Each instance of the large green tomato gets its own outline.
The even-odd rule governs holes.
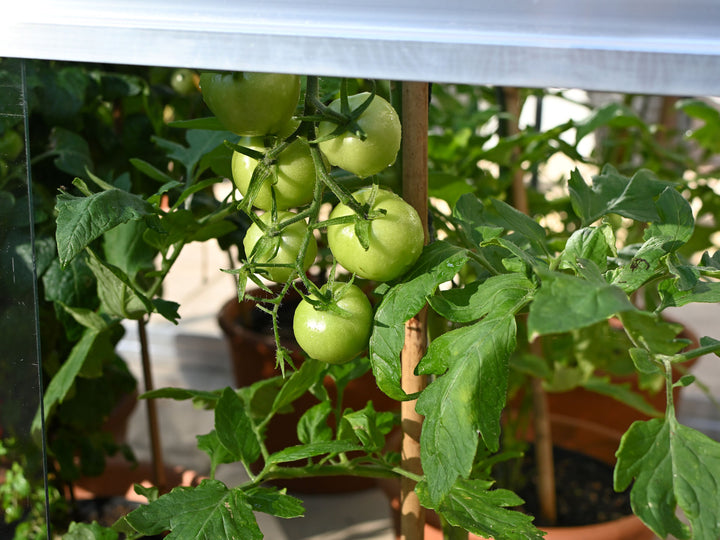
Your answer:
[[[299,255],[303,240],[308,227],[304,221],[298,221],[285,228],[282,232],[272,238],[266,237],[266,245],[258,247],[258,252],[253,255],[253,248],[265,235],[259,226],[254,223],[249,227],[243,240],[243,244],[246,255],[253,263],[266,263],[274,265],[294,265]],[[294,268],[282,266],[269,266],[262,269],[261,273],[270,280],[277,282],[284,282],[289,280]],[[303,269],[307,270],[314,261],[317,254],[317,244],[315,239],[312,235],[303,260]],[[272,223],[271,212],[267,212],[260,216],[260,220],[269,227]],[[293,213],[281,210],[278,214],[278,223],[292,217]]]
[[[306,300],[301,301],[295,311],[293,323],[294,336],[299,345],[311,358],[332,364],[346,363],[356,357],[367,348],[372,327],[373,309],[367,297],[356,285],[336,282],[332,285],[333,299],[329,308],[317,308]],[[324,286],[321,291],[326,291],[328,286]]]
[[[355,120],[367,136],[364,141],[353,133],[347,132],[331,139],[319,143],[319,147],[330,163],[362,178],[376,174],[395,162],[401,141],[401,124],[395,109],[384,99],[376,95],[366,110]],[[326,136],[334,131],[338,125],[328,121],[323,121],[318,124],[318,138]],[[348,97],[351,110],[356,108],[372,94],[365,92]],[[339,99],[330,103],[329,108],[338,112],[342,111]]]
[[[424,243],[424,228],[416,210],[400,197],[389,191],[379,189],[370,212],[385,210],[385,214],[375,218],[370,222],[369,241],[369,249],[365,250],[357,237],[354,223],[328,226],[327,234],[329,248],[340,265],[363,278],[378,281],[389,281],[406,273],[414,264],[421,254]],[[341,203],[336,206],[330,214],[329,220],[354,214],[353,210]],[[373,188],[365,188],[353,193],[354,198],[361,204],[368,202]]]
[[[256,207],[265,210],[270,210],[272,202],[272,191],[275,192],[276,205],[279,211],[309,203],[313,198],[316,174],[309,146],[306,142],[300,139],[295,139],[287,148],[280,153],[273,166],[277,174],[277,181],[274,185],[272,177],[265,179],[253,202]],[[249,187],[253,172],[258,162],[254,159],[235,151],[232,158],[232,169],[233,181],[240,192],[245,195]],[[251,146],[251,148],[263,152],[267,151],[265,147]]]
[[[300,77],[296,75],[243,72],[234,73],[201,73],[199,83],[205,103],[226,129],[240,135],[259,136],[278,133],[285,126],[295,112],[299,99],[301,87]]]

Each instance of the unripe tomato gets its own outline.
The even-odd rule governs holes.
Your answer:
[[[258,242],[265,235],[259,226],[254,223],[249,227],[243,240],[243,244],[247,258],[256,263],[285,264],[294,265],[299,255],[303,240],[308,227],[304,221],[298,221],[288,226],[268,243],[265,248],[252,255],[253,249]],[[261,273],[271,280],[277,282],[284,282],[288,280],[293,272],[293,268],[287,267],[267,267],[262,269]],[[303,260],[303,269],[307,270],[314,261],[317,254],[317,244],[315,239],[312,235]],[[270,226],[272,222],[271,212],[267,212],[259,217],[263,223]],[[278,215],[278,222],[282,222],[295,214],[285,211],[280,211]]]
[[[350,361],[364,351],[367,347],[372,328],[373,310],[367,296],[356,285],[335,282],[332,287],[333,297],[330,308],[317,308],[306,300],[301,301],[294,314],[293,325],[294,336],[300,346],[311,358],[332,364],[340,364]],[[326,292],[327,285],[320,290]]]
[[[0,157],[8,162],[12,162],[17,158],[24,148],[24,141],[21,135],[17,132],[11,129],[4,132],[0,137]]]
[[[187,96],[196,93],[198,90],[197,83],[198,75],[192,70],[185,68],[181,68],[173,71],[171,75],[170,82],[171,87],[179,94],[183,96]]]
[[[256,207],[265,210],[270,210],[272,202],[272,190],[274,190],[277,208],[282,210],[303,205],[309,203],[313,198],[316,174],[309,146],[306,142],[300,139],[295,139],[288,147],[279,154],[273,166],[277,174],[277,183],[273,184],[272,177],[266,178],[263,183],[253,202]],[[232,173],[234,183],[243,196],[247,193],[253,173],[258,163],[255,159],[235,151],[232,158]],[[267,151],[265,147],[251,146],[250,148],[263,152]]]
[[[295,112],[299,99],[301,87],[300,77],[296,75],[246,72],[234,73],[204,73],[200,75],[200,86],[205,103],[225,128],[240,135],[257,136],[277,133],[284,128]]]
[[[376,174],[395,162],[401,141],[401,125],[398,115],[390,103],[376,95],[366,110],[355,120],[366,134],[366,139],[362,140],[353,133],[347,132],[336,137],[319,143],[319,147],[330,163],[362,178]],[[333,132],[338,125],[328,121],[323,121],[318,124],[318,138],[323,137]],[[364,92],[349,97],[348,100],[351,110],[356,108],[372,94]],[[341,102],[338,98],[330,104],[329,108],[337,112],[341,112]]]
[[[328,226],[327,234],[329,247],[339,264],[363,278],[378,281],[389,281],[402,275],[410,269],[420,256],[424,243],[424,229],[419,216],[414,208],[397,195],[389,191],[380,188],[370,212],[384,209],[386,213],[370,221],[369,249],[365,250],[357,237],[354,223]],[[329,219],[352,215],[354,211],[342,203],[336,206],[330,214]],[[372,189],[365,188],[353,193],[354,198],[362,204],[368,202]]]

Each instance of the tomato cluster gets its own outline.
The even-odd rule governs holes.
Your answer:
[[[335,262],[355,276],[380,282],[398,279],[411,269],[419,257],[424,244],[423,225],[415,209],[394,193],[368,181],[367,186],[352,193],[332,176],[333,166],[362,179],[367,179],[383,171],[395,162],[401,143],[401,124],[397,112],[387,100],[368,91],[348,96],[344,87],[339,98],[325,106],[307,84],[303,110],[299,110],[302,80],[296,75],[257,73],[203,73],[198,80],[205,104],[225,128],[243,137],[232,156],[232,174],[234,183],[242,198],[239,206],[254,220],[244,238],[246,262],[243,268],[249,278],[264,287],[258,276],[286,285],[299,277],[308,289],[294,315],[293,330],[298,344],[310,357],[329,363],[342,363],[352,360],[365,350],[372,330],[373,312],[369,299],[353,282],[336,282],[334,264],[328,283],[318,287],[305,274],[316,259],[320,232],[327,230],[327,244]],[[319,209],[328,190],[338,202],[325,221],[319,219]]]

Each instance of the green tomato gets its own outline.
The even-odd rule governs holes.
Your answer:
[[[256,207],[265,210],[270,210],[272,202],[272,192],[274,190],[277,209],[282,210],[307,204],[313,199],[313,195],[315,183],[315,169],[309,146],[306,142],[300,139],[295,139],[286,149],[279,154],[273,167],[277,175],[277,182],[273,184],[272,176],[265,179],[253,202]],[[253,173],[258,163],[255,159],[238,152],[234,152],[232,158],[232,174],[234,183],[243,196],[247,193]],[[267,148],[256,146],[249,147],[264,153]]]
[[[274,265],[294,265],[299,256],[300,251],[307,229],[307,224],[303,221],[297,221],[284,229],[276,235],[271,237],[265,234],[257,224],[253,223],[248,229],[243,240],[246,257],[253,262],[262,264],[266,263]],[[286,282],[293,272],[293,268],[282,266],[269,266],[262,269],[261,273],[270,280],[277,282]],[[317,244],[315,238],[311,236],[303,262],[303,269],[307,270],[314,261],[317,254]],[[270,212],[266,212],[258,218],[269,228],[272,224],[272,217]],[[277,213],[279,223],[295,215],[291,212],[281,211]],[[257,252],[253,254],[254,246],[263,238],[265,239],[259,247]]]
[[[386,210],[385,214],[370,221],[369,248],[365,250],[357,237],[354,223],[327,226],[328,246],[339,264],[363,278],[378,281],[389,281],[401,276],[411,268],[420,256],[424,245],[424,230],[420,217],[414,208],[397,195],[389,191],[380,188],[370,211]],[[336,206],[330,214],[329,220],[353,214],[353,210],[341,203]],[[354,198],[361,204],[368,202],[373,188],[365,188],[353,193]]]
[[[373,313],[372,307],[366,295],[355,285],[335,282],[332,287],[333,298],[329,307],[317,308],[306,300],[301,301],[294,314],[293,325],[294,336],[300,346],[311,358],[332,364],[339,364],[347,362],[355,358],[367,348],[372,327]],[[320,290],[323,292],[327,291],[327,285]],[[317,300],[317,297],[311,295],[311,299]]]
[[[170,82],[171,87],[179,94],[183,96],[192,95],[198,91],[197,82],[198,77],[194,71],[186,68],[181,68],[173,71],[171,75]]]
[[[401,141],[401,124],[397,113],[390,103],[376,95],[366,110],[355,120],[367,136],[363,141],[353,133],[347,132],[331,139],[319,143],[319,147],[330,163],[362,178],[376,174],[395,162]],[[326,136],[334,131],[338,125],[328,121],[323,121],[318,124],[318,138]],[[356,108],[372,94],[364,92],[349,97],[348,100],[351,110]],[[338,112],[342,111],[339,98],[330,104],[329,108]]]
[[[24,148],[24,141],[21,135],[16,131],[9,129],[0,136],[0,157],[9,162],[13,162],[20,154]]]
[[[199,83],[205,103],[225,128],[240,135],[257,136],[277,133],[285,127],[295,112],[299,99],[301,87],[300,77],[296,75],[242,72],[234,73],[201,73]]]

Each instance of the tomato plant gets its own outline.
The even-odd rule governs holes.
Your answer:
[[[21,135],[17,131],[11,130],[7,130],[4,134],[0,135],[0,157],[11,162],[15,160],[23,149],[24,147],[24,142]]]
[[[319,143],[319,147],[330,163],[363,178],[379,173],[395,161],[401,142],[401,124],[397,113],[390,103],[375,94],[370,104],[359,116],[355,122],[365,135],[364,140],[357,134],[349,131]],[[348,103],[351,109],[356,109],[372,95],[368,91],[348,97]],[[321,139],[331,134],[338,126],[331,121],[323,121],[318,124],[318,134]],[[338,99],[329,104],[329,109],[337,113],[341,113],[341,100]]]
[[[210,110],[227,129],[240,135],[257,136],[277,133],[288,123],[295,111],[299,100],[301,85],[300,77],[295,75],[245,72],[225,73],[206,72],[200,75],[200,86],[204,100]]]
[[[421,220],[415,209],[397,195],[387,190],[379,189],[368,209],[369,213],[376,215],[368,222],[364,222],[368,226],[368,248],[364,248],[358,234],[358,227],[362,227],[364,219],[359,216],[354,223],[338,224],[328,226],[328,244],[337,261],[348,270],[364,278],[379,281],[390,281],[400,276],[409,270],[419,257],[424,245],[424,232]],[[348,206],[341,203],[334,208],[330,215],[330,219],[353,215],[353,210]],[[361,204],[369,203],[373,192],[373,188],[363,188],[352,195]]]
[[[277,209],[282,210],[307,204],[312,200],[316,176],[315,169],[308,144],[298,137],[281,152],[270,166],[270,175],[264,178],[260,187],[252,202],[255,207],[265,210],[270,210],[274,193]],[[232,156],[232,172],[235,185],[243,196],[247,194],[251,179],[259,161],[237,151]],[[261,146],[249,146],[255,150],[265,152],[265,148]]]
[[[319,289],[321,293],[329,292],[332,298],[329,304],[323,304],[317,296],[311,295],[309,300],[303,299],[296,309],[293,321],[293,331],[298,344],[311,358],[332,364],[338,364],[350,361],[367,348],[372,326],[373,310],[367,296],[354,284],[335,282],[330,287],[326,285]]]
[[[273,224],[271,212],[267,212],[259,216],[259,220],[267,227],[264,232],[256,222],[250,226],[243,241],[243,245],[248,259],[253,263],[259,263],[261,267],[260,272],[269,279],[276,282],[285,282],[289,280],[294,270],[294,266],[302,248],[307,229],[305,221],[297,221],[279,230],[276,228],[279,223],[296,215],[291,212],[282,211],[277,213],[277,222]],[[313,262],[317,254],[317,244],[315,239],[311,234],[303,261],[303,270],[307,270]]]

